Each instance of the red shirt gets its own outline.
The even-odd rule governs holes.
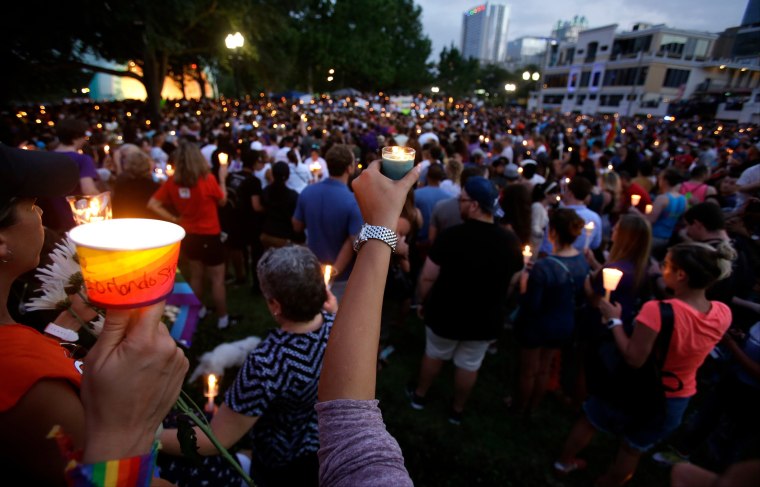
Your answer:
[[[0,368],[3,374],[3,385],[0,389],[0,412],[4,412],[12,408],[29,390],[34,384],[43,379],[59,379],[67,381],[78,391],[81,385],[81,370],[82,362],[69,358],[66,350],[61,346],[57,340],[47,337],[31,327],[18,324],[0,325],[0,341],[3,345],[3,351],[0,355]]]
[[[221,232],[218,214],[218,201],[224,197],[215,177],[210,173],[198,180],[195,186],[191,188],[181,187],[176,184],[173,176],[168,179],[156,192],[152,197],[163,204],[174,207],[180,214],[180,224],[188,234],[209,235],[215,235]]]
[[[666,393],[666,397],[690,397],[697,393],[696,382],[696,374],[703,361],[721,339],[731,323],[732,317],[730,309],[723,303],[716,301],[711,301],[711,308],[708,312],[703,314],[677,298],[664,301],[673,305],[674,317],[674,327],[669,349],[663,369],[674,373],[683,383],[683,389],[676,392]],[[641,324],[659,333],[661,326],[661,316],[657,300],[645,303],[636,319]],[[672,379],[665,378],[664,383],[669,386],[674,387],[678,384]]]
[[[639,203],[636,207],[640,212],[644,213],[647,204],[652,204],[651,197],[647,191],[637,183],[631,182],[629,186],[622,194],[623,199],[622,204],[625,209],[631,206],[631,195],[634,194],[641,196]]]

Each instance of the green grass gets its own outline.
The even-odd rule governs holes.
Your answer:
[[[502,397],[511,390],[515,364],[516,351],[508,331],[500,342],[498,352],[486,357],[477,384],[469,401],[463,425],[458,427],[447,423],[448,408],[452,395],[453,367],[448,363],[429,393],[426,409],[419,412],[410,408],[403,391],[405,384],[416,376],[424,347],[424,327],[415,316],[410,316],[404,326],[392,331],[391,341],[396,349],[389,359],[389,365],[379,373],[377,394],[388,430],[398,441],[403,451],[408,470],[416,486],[587,486],[608,467],[617,449],[617,440],[599,434],[583,455],[589,462],[589,469],[563,478],[555,477],[550,469],[576,416],[549,396],[532,420],[509,416],[502,404]],[[267,330],[276,326],[260,296],[252,296],[248,286],[227,288],[230,312],[244,314],[243,323],[223,331],[217,329],[213,315],[199,325],[190,350],[191,370],[202,353],[223,342],[233,341],[252,335],[264,336]],[[630,486],[668,486],[669,471],[655,465],[649,457],[644,457]],[[229,369],[221,381],[222,392],[234,379],[236,371]],[[199,396],[200,384],[187,388]]]

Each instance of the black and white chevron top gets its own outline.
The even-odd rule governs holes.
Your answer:
[[[233,384],[226,392],[225,401],[230,408],[240,414],[260,417],[248,434],[252,442],[253,452],[263,463],[273,468],[284,466],[303,454],[315,452],[319,449],[317,417],[314,407],[317,400],[318,383],[325,351],[334,316],[323,313],[324,323],[317,331],[305,334],[293,334],[277,329],[272,331],[248,356]]]

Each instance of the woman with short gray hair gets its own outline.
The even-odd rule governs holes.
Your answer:
[[[288,246],[267,250],[259,260],[257,271],[261,289],[271,313],[279,327],[271,331],[249,355],[234,382],[225,395],[225,400],[211,421],[211,428],[222,445],[228,449],[246,435],[252,447],[250,475],[258,486],[285,485],[318,486],[318,467],[317,452],[319,445],[315,406],[323,356],[337,307],[337,301],[325,286],[320,263],[306,246]],[[164,452],[179,456],[180,450],[175,430],[165,430],[161,437]],[[204,434],[196,430],[198,451],[202,455],[216,455],[218,451]]]

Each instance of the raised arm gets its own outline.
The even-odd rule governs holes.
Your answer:
[[[362,247],[358,254],[339,310],[332,329],[325,355],[319,387],[319,401],[342,399],[370,400],[375,398],[376,363],[380,326],[381,309],[391,250],[389,246],[380,240],[370,239]],[[353,183],[353,188],[364,219],[368,224],[387,227],[395,231],[407,193],[419,176],[419,169],[414,168],[400,181],[392,181],[379,172],[380,161],[374,161]]]

